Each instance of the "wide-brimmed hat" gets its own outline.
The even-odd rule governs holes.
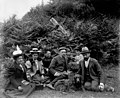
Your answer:
[[[67,51],[67,48],[65,47],[60,47],[58,50],[58,51],[65,50]]]
[[[39,48],[31,48],[33,49],[29,52],[32,53],[40,53],[41,51],[37,49]]]
[[[83,47],[81,53],[82,54],[86,53],[90,53],[91,51],[87,48],[89,47]]]

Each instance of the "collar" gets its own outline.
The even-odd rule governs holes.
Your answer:
[[[84,62],[89,62],[90,60],[90,56],[87,61]]]

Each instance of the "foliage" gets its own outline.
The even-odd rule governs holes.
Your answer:
[[[5,54],[5,56],[11,56],[11,54],[14,49],[14,45],[18,44],[18,45],[22,44],[25,45],[29,44],[33,41],[36,40],[37,35],[38,36],[42,37],[40,36],[43,36],[46,32],[40,24],[36,22],[32,21],[20,21],[15,18],[15,16],[14,16],[10,19],[8,20],[10,21],[5,22],[3,27],[4,43],[3,48],[4,48],[3,50]]]
[[[120,4],[120,0],[90,0],[92,4],[96,10],[97,11],[101,13],[110,15],[119,17],[120,13],[120,6],[119,8]]]
[[[85,2],[81,2],[85,0],[57,0],[58,1],[53,0],[53,1],[54,2],[44,6],[36,6],[35,8],[31,8],[31,10],[21,19],[23,20],[17,20],[14,16],[4,23],[3,29],[4,35],[4,52],[6,56],[10,55],[13,44],[20,44],[24,45],[26,44],[30,44],[34,41],[37,41],[37,38],[40,38],[41,40],[40,44],[41,48],[46,48],[53,49],[57,48],[61,46],[65,46],[73,50],[77,47],[81,49],[80,44],[82,43],[86,46],[92,50],[91,56],[97,59],[103,64],[110,63],[114,63],[114,64],[118,62],[118,51],[118,36],[117,23],[117,19],[113,17],[104,15],[97,12],[96,11],[96,10],[92,5]],[[54,17],[67,31],[71,35],[67,36],[59,30],[59,27],[55,26],[49,21],[51,17]]]
[[[117,24],[116,26],[116,20],[114,19],[106,18],[102,18],[102,21],[100,18],[100,17],[96,19],[81,22],[81,25],[80,23],[76,32],[78,37],[78,33],[80,36],[79,41],[83,42],[84,45],[89,47],[92,51],[91,56],[94,57],[100,61],[102,62],[100,63],[104,62],[103,64],[109,63],[113,63],[113,62],[117,64],[118,56],[114,56],[113,54],[118,54],[118,32],[116,28]]]

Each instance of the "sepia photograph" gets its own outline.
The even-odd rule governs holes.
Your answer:
[[[0,0],[0,98],[120,98],[120,54],[119,56],[120,48],[120,39],[119,41],[120,33],[120,0]]]

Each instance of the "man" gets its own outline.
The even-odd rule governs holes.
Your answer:
[[[49,76],[49,67],[52,59],[51,51],[47,50],[45,53],[44,57],[42,61],[43,61],[43,65],[45,69],[45,75],[48,76]],[[50,78],[51,77],[49,77],[49,78]]]
[[[46,52],[43,59],[43,66],[47,69],[48,69],[51,62],[52,58],[51,52],[49,50],[47,51]]]
[[[67,49],[65,47],[61,47],[60,49],[59,47],[59,55],[53,58],[50,64],[49,69],[52,76],[50,76],[54,78],[52,82],[50,84],[46,85],[52,89],[54,89],[54,87],[53,87],[56,82],[61,79],[67,78],[67,59],[66,55]]]
[[[88,90],[93,90],[95,91],[100,89],[104,89],[104,86],[103,81],[104,83],[103,73],[100,65],[96,59],[90,57],[90,51],[87,47],[83,47],[82,50],[82,52],[81,52],[84,58],[84,59],[80,61],[79,65],[79,69],[78,73],[80,74],[82,78],[81,77],[81,82],[85,89]]]

